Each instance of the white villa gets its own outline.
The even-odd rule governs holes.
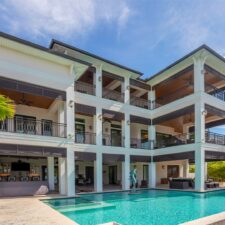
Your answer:
[[[141,79],[142,73],[98,56],[58,41],[52,39],[49,49],[4,33],[0,33],[0,94],[10,97],[16,104],[15,118],[0,122],[0,196],[8,196],[31,195],[44,192],[47,186],[50,192],[57,192],[62,195],[73,196],[78,192],[87,191],[100,192],[112,190],[130,190],[130,170],[136,166],[138,184],[138,188],[155,188],[165,186],[169,188],[168,179],[180,178],[179,187],[186,189],[190,178],[194,178],[194,184],[190,187],[198,191],[203,191],[207,188],[206,184],[207,176],[207,162],[225,160],[225,135],[211,133],[210,128],[225,124],[225,59],[205,44],[148,79]],[[189,164],[195,164],[195,174],[189,174]]]

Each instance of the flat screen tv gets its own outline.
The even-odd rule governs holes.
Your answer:
[[[11,170],[14,171],[30,171],[30,164],[25,162],[19,161],[17,162],[13,162],[11,165]]]

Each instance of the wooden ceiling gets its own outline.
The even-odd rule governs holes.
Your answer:
[[[155,90],[157,102],[161,104],[165,104],[190,94],[193,93],[194,89],[193,74],[193,69],[192,67],[184,70],[170,78],[164,81],[153,87],[154,91]]]
[[[27,104],[27,105],[35,107],[43,108],[48,109],[51,104],[52,104],[54,100],[46,97],[41,96],[37,96],[25,93],[26,94],[10,90],[2,89],[0,89],[0,94],[1,94],[8,97],[14,101],[16,105],[17,104],[20,104],[22,98],[23,99],[24,99]]]

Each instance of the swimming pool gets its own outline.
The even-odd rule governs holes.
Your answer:
[[[122,192],[98,194],[85,194],[78,198],[58,199],[48,200],[44,202],[67,217],[81,225],[94,225],[114,221],[124,225],[174,225],[221,212],[225,210],[225,191],[217,191],[205,193],[186,192],[178,191],[154,190],[145,190],[137,194],[130,195],[128,192]]]

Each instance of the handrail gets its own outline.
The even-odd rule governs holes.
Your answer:
[[[94,95],[95,95],[95,85],[94,85],[80,81],[76,81],[75,84],[75,91],[76,91],[87,94]]]
[[[224,90],[219,89],[213,85],[206,83],[205,85],[206,89],[214,89],[212,90],[206,90],[207,93],[223,101],[225,101],[225,90],[223,89]]]
[[[0,122],[0,131],[15,133],[19,133],[33,135],[52,136],[57,137],[61,137],[65,138],[66,136],[66,124],[53,122],[54,121],[44,120],[38,120],[30,118],[25,118],[15,117],[11,119],[7,119],[4,121]]]
[[[151,101],[149,100],[144,99],[139,97],[137,97],[133,95],[131,95],[130,102],[130,104],[135,106],[147,109],[151,109]]]
[[[205,142],[215,144],[221,145],[225,145],[225,135],[212,132],[208,131],[206,131],[205,134]]]
[[[185,133],[181,134],[175,135],[165,138],[162,140],[161,141],[157,140],[155,144],[155,148],[163,148],[167,147],[180,145],[194,143],[195,138],[194,137],[194,133]]]
[[[140,139],[135,138],[131,138],[130,141],[130,147],[132,148],[145,149],[149,149],[150,151],[151,147],[151,143],[152,141],[150,140],[144,141]]]
[[[121,93],[117,91],[108,89],[107,88],[103,88],[103,92],[102,94],[103,98],[109,99],[111,100],[118,101],[123,103],[124,101],[124,93]]]
[[[75,131],[75,141],[76,143],[87,144],[96,144],[96,135],[95,133],[87,132],[83,132]]]
[[[120,137],[120,141],[117,137],[117,139],[113,139],[111,135],[105,134],[103,134],[102,137],[103,141],[102,142],[103,145],[108,146],[124,147],[124,139],[126,139],[122,136]]]

